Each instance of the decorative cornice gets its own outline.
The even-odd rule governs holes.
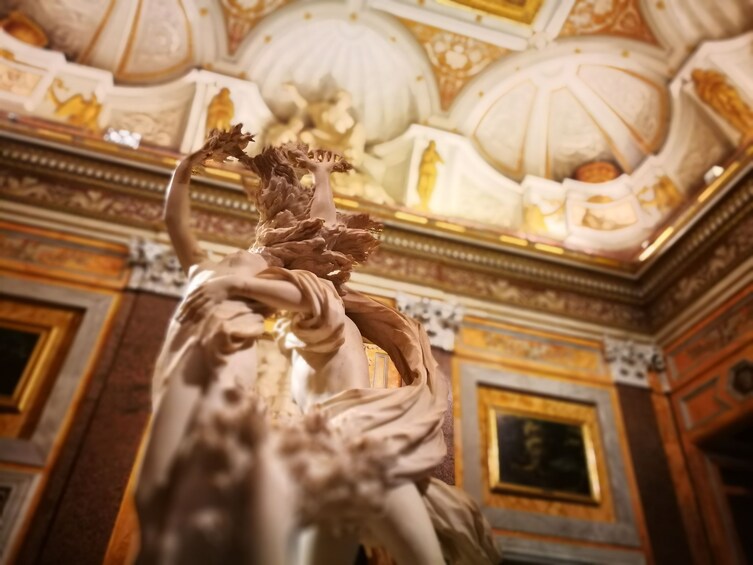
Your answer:
[[[386,227],[382,237],[383,246],[392,250],[451,262],[473,270],[480,270],[525,281],[636,303],[638,299],[633,283],[620,276],[590,271],[579,266],[558,264],[532,256],[528,257],[463,241],[455,241],[406,229],[406,227],[385,221]],[[172,169],[155,170],[153,165],[150,171],[99,160],[17,141],[4,140],[0,153],[0,163],[13,170],[27,170],[35,177],[54,175],[55,183],[67,180],[75,180],[77,187],[83,183],[138,198],[162,199]],[[239,183],[221,179],[196,178],[192,198],[199,209],[243,218],[247,221],[256,219],[256,214]],[[229,243],[239,243],[241,238],[234,242],[221,235],[218,240]],[[137,224],[144,224],[133,217]]]
[[[463,307],[456,303],[446,302],[402,293],[398,293],[395,298],[397,309],[404,314],[417,320],[423,324],[432,346],[448,351],[454,351],[455,337],[464,316]]]
[[[506,250],[487,247],[484,243],[451,239],[385,220],[381,249],[363,269],[381,277],[408,280],[459,294],[646,333],[664,324],[753,249],[753,237],[743,238],[753,206],[753,175],[749,172],[637,280],[624,271],[595,271],[592,266],[555,262],[543,256],[526,256]],[[174,160],[165,158],[162,162],[115,162],[114,156],[85,156],[64,147],[50,147],[13,139],[3,139],[0,149],[0,189],[4,198],[71,214],[153,230],[162,230],[161,207]],[[242,187],[253,180],[231,172],[221,171],[196,179],[192,189],[195,228],[202,239],[238,246],[246,246],[252,238],[257,216]],[[725,249],[724,268],[718,268],[721,259],[709,266],[717,247]],[[672,290],[681,281],[690,291],[678,294]]]
[[[753,175],[749,172],[726,196],[697,223],[695,227],[653,266],[640,280],[641,296],[649,301],[675,282],[677,276],[670,275],[687,268],[690,260],[719,241],[749,215],[753,206]]]

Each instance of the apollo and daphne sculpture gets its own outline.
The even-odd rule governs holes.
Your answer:
[[[399,564],[490,563],[500,560],[488,527],[475,504],[461,492],[429,476],[446,454],[441,428],[449,397],[444,379],[439,375],[423,328],[415,321],[345,286],[354,264],[365,261],[377,244],[379,225],[366,216],[337,213],[329,181],[330,172],[346,171],[350,166],[336,154],[294,144],[267,148],[253,158],[242,151],[253,138],[237,126],[228,132],[214,133],[203,148],[179,163],[167,192],[165,218],[175,252],[189,279],[187,293],[169,327],[154,376],[154,414],[136,494],[141,533],[140,564],[353,564],[359,543],[385,548]],[[210,260],[191,231],[189,184],[192,169],[209,159],[221,162],[232,156],[260,177],[260,187],[251,195],[259,215],[255,244],[216,261]],[[256,342],[263,334],[265,316],[278,316],[275,333],[281,350],[289,356],[292,397],[301,410],[299,418],[271,421],[256,390]],[[387,351],[400,373],[405,385],[396,389],[370,389],[363,337]],[[314,175],[314,190],[301,186],[300,176],[307,171]]]

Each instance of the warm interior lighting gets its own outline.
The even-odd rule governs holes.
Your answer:
[[[520,246],[526,246],[528,243],[528,241],[524,239],[506,235],[501,235],[499,238],[502,242]]]
[[[440,221],[435,222],[436,227],[447,230],[462,233],[466,232],[466,228],[463,226]]]
[[[670,237],[674,231],[674,227],[669,227],[657,237],[657,239],[640,254],[639,259],[641,261],[643,261],[652,255],[660,245]]]
[[[352,208],[358,208],[360,205],[360,203],[354,200],[338,197],[334,198],[336,204],[341,205],[345,207]]]
[[[564,254],[564,250],[561,248],[545,244],[538,243],[534,244],[535,248],[546,252],[558,254]]]
[[[415,223],[419,223],[424,224],[428,223],[428,219],[424,217],[411,214],[399,211],[395,213],[395,218]]]
[[[699,195],[697,199],[698,203],[702,203],[703,202],[714,193],[716,188],[717,188],[717,185],[713,184],[712,185],[708,187]]]

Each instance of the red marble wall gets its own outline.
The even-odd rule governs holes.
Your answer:
[[[102,563],[139,444],[150,413],[150,390],[153,367],[169,320],[177,303],[175,299],[147,294],[126,292],[107,341],[44,493],[18,557],[18,563],[97,565]]]

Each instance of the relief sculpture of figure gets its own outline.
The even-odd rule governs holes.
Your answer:
[[[753,138],[753,111],[750,107],[741,97],[738,91],[728,83],[724,74],[714,70],[693,69],[691,75],[697,94],[702,101],[713,109],[732,126],[739,132],[743,134],[743,143]]]
[[[235,107],[230,95],[229,88],[223,87],[211,100],[208,106],[205,127],[205,133],[208,135],[212,130],[216,129],[222,131],[230,130],[232,121],[235,113]]]
[[[65,89],[65,87],[61,79],[55,79],[47,92],[48,97],[55,107],[54,114],[58,117],[66,120],[67,123],[76,127],[80,127],[95,133],[101,129],[98,122],[99,116],[102,109],[102,104],[94,93],[88,99],[79,93],[73,95],[65,99],[61,99],[55,92],[55,87]]]
[[[438,174],[437,167],[437,163],[445,163],[436,150],[436,144],[432,139],[422,154],[419,169],[419,176],[417,189],[420,202],[420,209],[428,212],[431,199],[433,195],[436,184]]]
[[[377,244],[378,225],[364,215],[344,215],[335,211],[329,175],[350,168],[340,156],[328,151],[309,152],[305,146],[268,147],[252,158],[241,151],[251,139],[236,126],[232,131],[215,133],[203,148],[180,163],[168,190],[165,219],[179,261],[190,278],[187,293],[170,325],[155,372],[153,423],[137,489],[137,505],[142,534],[140,563],[348,564],[353,563],[359,542],[386,548],[399,564],[494,563],[500,559],[479,508],[460,491],[430,477],[431,470],[442,461],[446,451],[441,429],[447,405],[447,384],[438,372],[425,332],[418,323],[346,286],[354,264],[365,261]],[[189,227],[190,204],[188,189],[191,169],[208,158],[220,161],[232,155],[262,179],[253,197],[260,216],[254,245],[214,262],[201,250]],[[264,316],[277,313],[276,341],[291,361],[291,393],[302,413],[289,421],[270,421],[254,388],[256,373],[256,340],[262,335]],[[363,338],[388,352],[406,385],[396,389],[370,389]],[[301,170],[311,171],[316,182],[313,191],[300,185]]]
[[[372,178],[361,167],[365,156],[366,136],[364,125],[358,121],[354,112],[351,94],[340,88],[332,98],[310,102],[302,95],[294,84],[286,83],[282,87],[294,103],[295,111],[286,121],[269,125],[265,132],[264,140],[267,145],[281,145],[287,143],[301,142],[313,149],[328,149],[336,151],[345,157],[352,167],[346,174],[336,176],[332,180],[335,190],[340,194],[346,196],[356,196],[377,204],[394,204],[394,200],[379,183]]]

